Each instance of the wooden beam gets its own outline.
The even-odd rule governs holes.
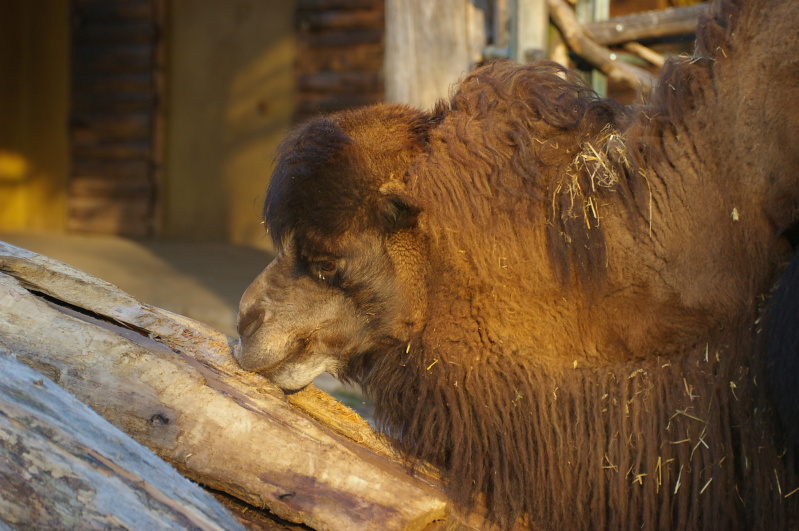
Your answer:
[[[596,43],[577,20],[574,10],[569,6],[565,0],[548,0],[551,18],[560,31],[569,48],[607,76],[611,80],[623,83],[635,89],[646,93],[650,91],[654,83],[653,76],[644,70],[619,60],[612,51]]]
[[[451,508],[434,480],[426,476],[410,477],[390,450],[361,418],[316,389],[304,390],[299,401],[312,415],[303,414],[263,377],[239,369],[232,356],[234,340],[195,321],[141,303],[113,286],[53,260],[0,242],[0,342],[18,359],[51,378],[125,432],[153,450],[190,479],[232,495],[255,507],[266,507],[279,517],[318,529],[422,529],[432,522],[446,518]]]
[[[149,450],[112,425],[53,382],[15,359],[0,346],[0,485],[0,529],[3,523],[22,529],[102,529],[111,527],[133,529],[163,529],[244,530],[237,521],[210,495],[184,477]]]
[[[664,10],[648,11],[585,24],[584,29],[597,44],[604,46],[611,46],[627,42],[694,33],[699,16],[707,12],[708,4],[698,4],[693,6],[668,8]]]

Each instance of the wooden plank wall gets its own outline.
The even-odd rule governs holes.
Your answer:
[[[161,30],[164,14],[163,0],[72,0],[72,70],[70,135],[72,166],[68,189],[67,227],[69,231],[138,236],[152,236],[157,230],[158,172],[160,167],[161,73],[162,69]]]
[[[299,121],[314,115],[381,102],[384,98],[383,67],[385,23],[385,13],[384,0],[296,0],[296,26],[297,42],[295,119]]]

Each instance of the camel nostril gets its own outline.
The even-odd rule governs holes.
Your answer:
[[[262,325],[264,321],[264,310],[260,309],[251,311],[239,316],[237,328],[239,335],[243,338],[248,338],[255,334]]]

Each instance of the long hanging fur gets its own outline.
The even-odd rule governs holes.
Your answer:
[[[376,420],[411,460],[432,462],[443,470],[451,497],[464,506],[485,503],[490,523],[506,529],[517,523],[541,529],[783,529],[799,525],[799,476],[794,448],[777,437],[776,419],[769,396],[761,339],[754,325],[759,316],[755,297],[768,290],[771,274],[760,280],[746,277],[729,291],[752,294],[716,323],[706,313],[662,315],[663,322],[680,321],[686,336],[649,337],[651,345],[673,344],[660,351],[628,352],[627,360],[588,365],[573,363],[570,351],[555,360],[513,348],[479,321],[485,317],[474,311],[492,295],[468,290],[490,276],[495,283],[507,281],[499,256],[474,249],[518,247],[518,233],[545,223],[544,240],[525,240],[517,255],[551,271],[567,297],[581,291],[589,312],[606,275],[607,231],[601,209],[613,202],[631,228],[627,238],[661,237],[652,210],[652,180],[688,168],[701,180],[704,152],[686,145],[678,168],[668,142],[712,128],[702,114],[722,95],[714,85],[714,62],[736,49],[735,34],[743,10],[751,17],[755,9],[735,0],[717,3],[700,25],[697,56],[672,62],[664,72],[662,84],[648,105],[629,110],[597,97],[553,63],[519,68],[496,63],[467,77],[442,113],[469,119],[443,119],[428,136],[428,148],[405,177],[409,191],[429,217],[425,229],[441,255],[468,262],[471,278],[452,288],[446,279],[431,287],[437,299],[452,302],[449,308],[431,308],[456,322],[432,321],[407,344],[352,359],[344,377],[360,382],[376,405]],[[791,352],[781,355],[781,367],[797,368]],[[455,269],[452,261],[433,273],[446,278]],[[467,345],[465,337],[480,337],[478,345]],[[753,263],[768,263],[764,256],[752,256]],[[488,137],[496,131],[505,131],[505,138]],[[447,154],[445,165],[435,153]]]
[[[799,480],[794,429],[796,401],[796,265],[789,269],[769,313],[770,360],[767,365],[758,325],[760,296],[768,292],[789,252],[779,239],[799,205],[795,183],[799,157],[799,97],[791,89],[799,76],[761,80],[760,63],[773,74],[793,51],[765,31],[778,22],[785,34],[796,29],[796,0],[722,0],[700,21],[696,56],[669,62],[651,102],[627,108],[599,97],[559,65],[546,62],[527,65],[492,63],[465,77],[452,97],[430,114],[391,104],[317,119],[294,132],[283,144],[263,213],[276,245],[312,243],[316,255],[335,254],[337,241],[369,234],[385,269],[371,265],[362,277],[378,278],[366,291],[363,278],[337,293],[373,331],[380,322],[380,339],[355,352],[340,376],[360,383],[375,403],[375,419],[413,463],[431,462],[442,470],[449,494],[465,509],[484,503],[488,527],[511,528],[515,523],[538,529],[779,529],[799,526]],[[405,321],[395,328],[374,317],[401,285],[421,292],[406,297],[422,317],[392,307]],[[414,278],[412,285],[393,282],[400,273]],[[385,242],[405,250],[395,258]],[[757,168],[746,153],[761,152]],[[787,135],[775,142],[772,125]],[[784,424],[781,436],[774,404]],[[759,96],[752,106],[747,89]],[[757,83],[740,82],[750,74]]]
[[[753,337],[730,344],[723,335],[671,359],[657,358],[610,367],[555,371],[511,355],[487,360],[476,371],[459,360],[436,358],[418,345],[381,355],[372,361],[361,383],[377,405],[377,422],[398,441],[399,447],[413,458],[438,464],[450,480],[448,487],[453,499],[466,506],[474,504],[478,492],[489,509],[489,520],[508,529],[517,517],[533,529],[784,529],[796,524],[799,500],[786,496],[799,486],[794,454],[774,442],[773,414],[765,398],[763,364],[749,359]],[[754,317],[753,313],[740,321],[744,330]]]

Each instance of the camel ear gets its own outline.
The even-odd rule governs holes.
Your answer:
[[[396,194],[392,193],[381,196],[378,215],[378,222],[381,224],[385,231],[391,233],[415,227],[421,209],[412,203],[409,198]]]

